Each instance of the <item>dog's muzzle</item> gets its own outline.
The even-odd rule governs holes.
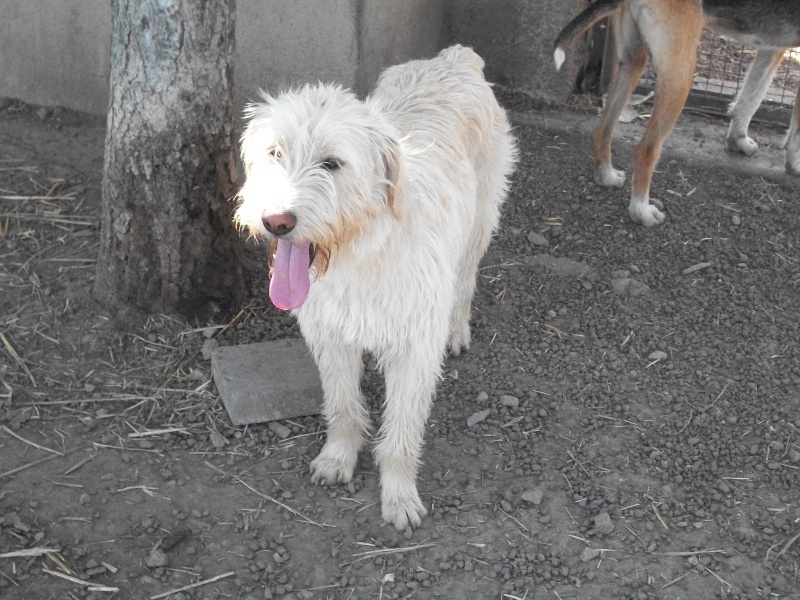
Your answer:
[[[261,216],[261,221],[268,232],[275,236],[280,237],[289,233],[295,228],[297,221],[296,216],[290,212],[271,214],[264,210]]]

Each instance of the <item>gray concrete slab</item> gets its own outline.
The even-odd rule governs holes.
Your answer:
[[[213,379],[225,407],[235,426],[320,414],[323,396],[321,382],[316,365],[302,338],[282,340],[234,346],[218,347],[212,353],[211,361]]]

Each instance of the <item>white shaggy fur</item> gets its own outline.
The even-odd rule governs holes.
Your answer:
[[[360,389],[363,350],[375,355],[387,381],[384,414],[375,450],[381,476],[383,518],[399,529],[419,525],[426,512],[417,490],[416,479],[425,426],[446,349],[457,355],[470,345],[469,315],[479,262],[489,244],[517,155],[507,118],[482,75],[483,60],[470,49],[454,45],[431,60],[410,62],[384,71],[373,94],[363,102],[338,86],[308,85],[250,107],[241,149],[247,176],[235,218],[253,237],[276,240],[265,225],[286,224],[283,229],[273,229],[280,239],[275,263],[281,252],[291,253],[292,274],[311,248],[310,287],[280,295],[279,273],[274,273],[270,292],[276,304],[292,309],[320,370],[324,391],[324,416],[328,424],[327,442],[311,466],[313,481],[324,485],[350,481],[371,423]],[[295,277],[284,288],[297,288]]]

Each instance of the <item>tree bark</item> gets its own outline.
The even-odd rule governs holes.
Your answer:
[[[211,307],[230,308],[242,299],[241,247],[232,225],[230,199],[235,193],[235,162],[232,139],[233,119],[232,61],[234,48],[235,0],[113,0],[110,97],[105,146],[101,248],[94,289],[99,300],[113,309],[132,306],[147,312],[177,312],[190,317]]]

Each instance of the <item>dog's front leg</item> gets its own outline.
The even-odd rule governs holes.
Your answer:
[[[317,484],[328,485],[351,482],[356,463],[358,453],[363,444],[370,426],[370,418],[360,390],[360,382],[363,366],[361,349],[354,346],[327,344],[312,344],[312,350],[318,365],[322,382],[324,397],[323,414],[327,424],[327,440],[319,455],[311,463],[312,480]]]
[[[800,176],[800,90],[799,88],[794,108],[790,127],[783,143],[784,148],[786,152],[785,163],[786,172],[791,175]]]
[[[393,355],[385,361],[386,400],[378,443],[375,450],[376,459],[380,467],[382,510],[383,519],[392,524],[399,530],[419,526],[427,512],[419,496],[416,483],[425,427],[429,414],[442,359],[441,355],[431,355],[416,347]]]
[[[726,146],[729,151],[740,152],[749,157],[757,152],[758,144],[748,135],[749,123],[763,100],[783,58],[783,50],[771,50],[761,49],[758,53],[748,69],[745,81],[736,99],[731,105],[729,111],[731,119],[726,138]]]

